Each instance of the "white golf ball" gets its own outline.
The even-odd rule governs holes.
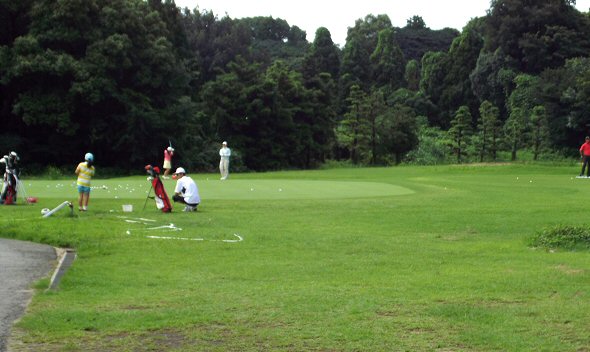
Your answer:
[[[41,214],[44,215],[50,211],[51,210],[47,208],[43,208],[41,211]]]
[[[249,189],[252,191],[254,191],[254,188]]]
[[[279,188],[279,192],[282,192],[282,190],[283,189]]]

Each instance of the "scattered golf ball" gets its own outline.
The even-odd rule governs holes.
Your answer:
[[[127,230],[126,233],[128,235],[130,235],[131,234],[129,230]]]
[[[516,177],[517,180],[519,180],[519,177]]]
[[[252,191],[254,191],[254,188],[249,189]]]
[[[532,183],[534,181],[531,180],[528,182]]]
[[[280,187],[278,191],[281,192],[282,192],[282,189]]]

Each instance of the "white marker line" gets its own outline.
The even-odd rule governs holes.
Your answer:
[[[205,241],[205,239],[201,238],[192,238],[178,237],[158,236],[145,236],[146,238],[155,239],[176,240],[197,241]],[[233,235],[238,239],[236,240],[206,240],[209,241],[219,241],[229,243],[235,243],[243,241],[243,239],[240,235],[236,234]]]
[[[157,239],[177,240],[199,241],[204,241],[204,239],[200,238],[188,238],[176,237],[158,236],[146,236],[146,238]]]
[[[156,220],[149,219],[143,218],[132,218],[125,216],[117,216],[117,218],[125,219],[129,219],[136,220],[139,221],[137,222],[142,221],[155,222]]]
[[[239,242],[243,241],[243,239],[240,235],[236,234],[233,235],[239,239],[235,240],[222,240],[222,242],[228,242],[232,243]]]
[[[182,231],[182,228],[180,228],[176,227],[173,223],[168,224],[170,225],[166,225],[155,227],[148,228],[145,230],[151,230],[166,229],[170,229],[174,231]]]

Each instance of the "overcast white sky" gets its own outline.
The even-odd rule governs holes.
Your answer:
[[[439,29],[448,27],[460,30],[471,18],[484,16],[490,5],[490,0],[359,0],[262,0],[175,0],[176,5],[180,7],[187,7],[192,10],[197,7],[201,10],[211,10],[220,18],[227,14],[232,18],[237,18],[261,16],[269,16],[286,20],[291,26],[295,25],[307,32],[307,41],[313,41],[318,27],[326,27],[330,32],[334,42],[342,46],[345,42],[348,27],[353,27],[356,20],[370,14],[376,15],[387,14],[392,22],[393,26],[400,27],[405,26],[408,19],[415,15],[421,16],[430,29]],[[590,7],[590,0],[577,0],[577,9],[586,12]]]

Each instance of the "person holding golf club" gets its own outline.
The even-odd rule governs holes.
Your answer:
[[[201,199],[200,199],[198,187],[192,178],[186,175],[185,169],[181,167],[178,167],[173,175],[173,179],[177,180],[173,198],[174,202],[179,202],[185,204],[183,211],[188,212],[196,211]]]
[[[77,187],[79,195],[78,201],[79,207],[79,211],[87,211],[89,200],[91,179],[95,173],[95,167],[93,166],[94,158],[93,153],[85,153],[85,161],[79,163],[75,171],[78,176],[77,181]]]
[[[162,177],[165,179],[169,179],[169,174],[172,167],[171,162],[172,158],[174,154],[174,150],[175,149],[170,146],[168,148],[164,150],[164,160],[163,164],[164,174]]]
[[[221,176],[220,180],[226,180],[228,176],[229,172],[229,159],[231,155],[231,150],[227,147],[227,143],[228,142],[224,141],[222,143],[222,147],[219,151],[220,158],[220,162],[219,167]]]
[[[20,174],[20,170],[18,167],[18,162],[20,159],[16,152],[12,151],[9,154],[0,159],[0,163],[5,164],[5,170],[2,189],[0,197],[0,204],[13,204],[16,202],[17,196],[16,197],[18,187],[17,181]]]
[[[586,136],[585,139],[585,143],[581,146],[579,150],[581,159],[583,160],[583,163],[581,172],[579,176],[584,176],[585,168],[586,170],[586,177],[590,177],[590,136]]]

